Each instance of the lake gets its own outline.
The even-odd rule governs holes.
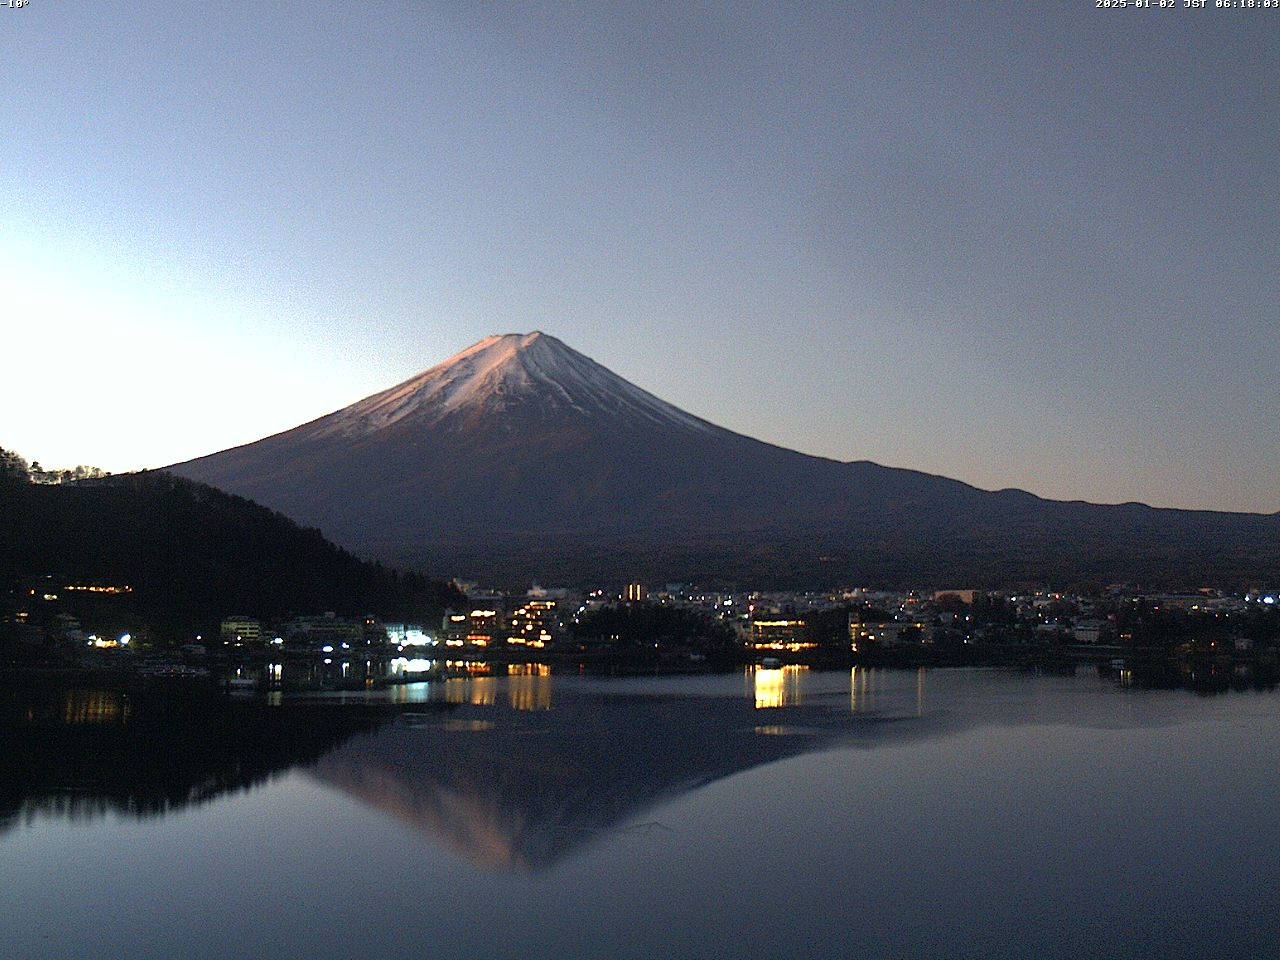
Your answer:
[[[399,957],[555,958],[864,957],[1250,957],[1280,954],[1277,892],[1280,888],[1280,691],[1236,676],[1210,685],[1221,692],[1140,688],[1128,672],[1082,667],[1056,675],[993,670],[753,670],[717,675],[595,678],[528,665],[504,675],[459,678],[358,693],[184,703],[181,697],[84,690],[6,695],[0,816],[0,951],[6,958]]]

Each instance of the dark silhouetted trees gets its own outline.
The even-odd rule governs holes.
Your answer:
[[[325,539],[318,530],[302,528],[289,519],[252,502],[197,483],[157,472],[83,481],[70,486],[0,483],[0,586],[48,574],[69,580],[126,583],[134,588],[120,606],[146,622],[157,637],[175,637],[208,627],[229,613],[241,613],[266,618],[325,611],[420,621],[437,619],[446,605],[461,600],[451,586],[364,562]]]

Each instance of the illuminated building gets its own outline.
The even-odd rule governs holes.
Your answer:
[[[443,623],[444,639],[447,646],[458,647],[465,646],[486,647],[500,638],[506,599],[498,593],[470,594],[467,599],[471,608],[462,612],[447,610]]]
[[[358,621],[340,618],[328,613],[323,616],[313,616],[299,617],[285,625],[285,636],[291,641],[317,646],[324,645],[340,646],[344,644],[349,646],[363,642],[365,626],[362,620]]]
[[[637,582],[627,584],[626,593],[626,599],[630,602],[643,602],[646,597],[646,593],[642,584]]]
[[[795,651],[814,648],[817,644],[807,639],[807,621],[803,619],[760,619],[751,622],[750,643],[755,650],[782,650]]]
[[[129,646],[133,639],[131,634],[126,632],[117,638],[106,637],[95,634],[89,635],[86,640],[87,646],[99,649],[115,649]]]
[[[444,624],[445,632],[445,642],[447,646],[460,646],[467,645],[483,647],[489,645],[494,639],[498,632],[500,622],[497,609],[476,608],[465,614],[447,613]]]
[[[529,599],[511,615],[507,627],[508,631],[507,644],[520,645],[536,648],[541,648],[551,641],[558,626],[556,601],[547,599]]]
[[[908,643],[922,643],[927,642],[925,623],[912,621],[898,621],[867,623],[858,622],[852,615],[848,626],[850,647],[853,652],[865,651],[877,647],[888,647]]]
[[[446,646],[461,646],[465,641],[465,637],[469,631],[470,619],[466,614],[447,610],[442,623],[442,629]]]
[[[438,642],[436,638],[424,632],[420,626],[415,624],[393,623],[383,625],[386,642],[398,646],[435,646]]]
[[[243,616],[230,616],[221,620],[220,637],[223,642],[237,644],[247,642],[259,642],[261,638],[261,622],[254,618]]]

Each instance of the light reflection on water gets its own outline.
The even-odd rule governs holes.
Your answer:
[[[0,834],[0,938],[7,956],[348,956],[623,957],[794,956],[1170,957],[1275,955],[1280,945],[1270,892],[1280,883],[1280,830],[1270,808],[1280,786],[1280,695],[1263,688],[1207,699],[1182,690],[1141,690],[1133,674],[1022,675],[988,671],[750,669],[736,674],[597,680],[522,665],[368,691],[352,702],[408,705],[374,729],[340,732],[320,759],[287,759],[254,789],[199,794],[160,817],[71,819],[36,798]],[[129,728],[138,714],[121,717],[119,700],[79,693],[49,705],[48,718],[115,717],[78,726],[89,734]],[[188,755],[193,784],[227,777],[254,758],[216,754],[204,770]],[[61,773],[65,752],[43,783],[56,796]],[[191,940],[190,917],[218,935]]]
[[[832,678],[838,675],[834,671],[827,673],[811,671],[807,665],[790,664],[778,667],[749,666],[744,671],[756,709],[768,709],[803,706],[806,695],[830,691]],[[853,666],[848,673],[848,708],[850,713],[867,713],[877,710],[877,684],[885,682],[886,677],[894,679],[896,696],[907,672],[866,666]],[[916,716],[923,716],[927,672],[923,667],[909,673],[915,682],[914,695],[914,711]]]
[[[517,711],[548,710],[552,709],[552,682],[550,669],[547,665],[529,664],[525,665],[510,665],[508,672],[508,681],[509,703],[512,709]]]
[[[515,711],[550,710],[552,706],[552,676],[549,666],[534,664],[511,664],[501,668],[505,671],[503,676],[479,675],[460,677],[449,677],[396,684],[377,694],[394,703],[438,703],[474,706],[493,706],[501,700]]]
[[[790,664],[779,668],[752,667],[747,669],[748,675],[753,677],[754,702],[757,709],[767,709],[799,705],[803,702],[802,689],[802,676],[809,668],[803,665]]]
[[[115,692],[92,690],[71,690],[66,693],[62,715],[63,722],[68,725],[93,724],[115,724],[128,722],[130,707],[128,699]]]

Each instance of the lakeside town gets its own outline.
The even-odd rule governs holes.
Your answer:
[[[1274,663],[1280,638],[1280,584],[1209,586],[1179,591],[1093,582],[996,590],[969,584],[893,589],[866,587],[770,591],[739,585],[633,581],[590,586],[498,589],[470,580],[435,581],[361,561],[254,504],[160,474],[109,481],[94,467],[48,470],[1,450],[17,518],[30,521],[0,582],[0,678],[76,683],[83,679],[209,677],[231,685],[307,688],[405,682],[454,670],[471,674],[489,664],[535,663],[616,672],[641,670],[698,671],[748,664],[933,666],[1094,661],[1111,665],[1188,660],[1246,665]],[[93,539],[94,578],[86,566],[86,530]],[[132,580],[101,577],[102,569],[132,570]]]
[[[457,664],[532,662],[694,671],[740,663],[838,665],[853,663],[944,665],[1040,661],[1060,657],[1107,662],[1180,658],[1271,662],[1280,638],[1280,591],[1257,589],[1238,594],[1210,588],[1184,593],[1142,593],[1117,585],[1086,594],[1047,590],[994,592],[967,588],[897,592],[864,588],[792,592],[706,590],[676,582],[653,588],[636,581],[620,589],[530,588],[523,592],[504,592],[454,580],[457,600],[438,620],[411,622],[322,611],[276,619],[257,617],[253,611],[229,611],[207,631],[181,637],[153,635],[145,624],[112,614],[112,603],[132,593],[130,584],[62,582],[50,576],[28,583],[12,597],[4,616],[11,668],[26,666],[27,672],[93,670],[150,671],[163,675],[202,675],[233,662],[239,675],[254,676],[262,663],[292,661],[315,665],[310,677],[324,676],[323,666],[363,660],[366,669],[339,675],[363,682],[403,681]]]

